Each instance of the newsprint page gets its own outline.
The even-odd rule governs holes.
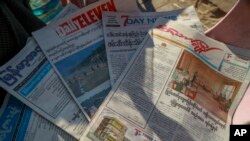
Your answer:
[[[6,90],[15,97],[19,100],[24,103],[28,106],[33,110],[71,135],[77,139],[81,137],[88,123],[88,119],[84,115],[81,110],[76,103],[65,87],[60,79],[42,52],[42,51],[34,39],[30,39],[26,45],[17,55],[4,65],[0,67],[0,86]]]
[[[139,11],[135,0],[102,0],[86,7],[62,19],[55,22],[44,28],[33,33],[33,35],[41,48],[52,65],[54,67],[66,86],[80,106],[87,112],[90,117],[92,117],[99,106],[105,98],[111,88],[109,79],[109,75],[104,40],[102,24],[101,19],[103,11]]]
[[[14,97],[9,94],[5,96],[3,103],[0,103],[0,136],[0,140],[3,141],[75,141],[77,140],[53,124],[36,113],[28,107]],[[3,99],[3,94],[2,97]]]
[[[145,38],[119,79],[116,82],[104,103],[103,103],[91,122],[86,131],[84,141],[104,141],[109,140],[132,141],[146,141],[144,140],[157,141],[182,140],[189,141],[195,140],[200,141],[219,141],[229,141],[229,124],[231,123],[232,115],[240,101],[249,83],[250,74],[249,71],[249,61],[243,60],[232,54],[225,44],[216,41],[205,36],[197,31],[175,22],[171,22],[167,23],[167,19],[159,18],[153,28]]]
[[[119,77],[133,55],[136,50],[140,45],[146,35],[148,31],[152,26],[158,17],[163,17],[170,20],[174,20],[179,22],[184,23],[192,28],[199,30],[201,32],[203,32],[203,29],[195,10],[193,6],[191,6],[184,9],[177,10],[166,12],[152,12],[134,13],[112,12],[103,12],[103,24],[105,39],[106,50],[109,70],[110,78],[111,85],[113,85]]]
[[[12,140],[19,141],[76,141],[76,139],[46,119],[35,112],[29,107],[14,97],[9,94],[7,94],[4,99],[3,103],[1,104],[0,111],[0,125],[2,125],[0,128],[0,140],[3,141],[8,141]],[[74,5],[70,3],[52,20],[54,21],[59,19],[75,11],[79,8]],[[28,46],[29,44],[38,45],[32,41],[34,41],[34,39],[33,38],[29,38],[27,41]],[[34,43],[29,43],[29,42],[33,42]],[[1,96],[4,97],[4,95]]]

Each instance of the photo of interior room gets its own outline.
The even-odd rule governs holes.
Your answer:
[[[168,86],[192,99],[222,120],[226,122],[227,118],[227,114],[230,107],[241,86],[241,83],[237,81],[230,78],[224,76],[212,69],[207,65],[192,54],[187,51],[184,51],[176,68],[172,76],[172,78]]]

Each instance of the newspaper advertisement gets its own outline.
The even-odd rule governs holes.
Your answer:
[[[126,140],[127,141],[161,141],[180,140],[191,141],[195,140],[200,141],[216,141],[229,140],[229,125],[231,122],[232,114],[239,103],[249,83],[250,74],[249,71],[249,61],[243,60],[232,54],[225,44],[219,42],[209,38],[193,29],[187,27],[176,22],[167,22],[167,19],[159,18],[156,22],[153,29],[150,31],[113,87],[106,99],[100,107],[84,134],[84,141]]]
[[[76,139],[71,136],[42,117],[34,112],[28,107],[14,97],[8,94],[1,105],[0,110],[0,140],[3,141],[58,141],[76,141]]]
[[[29,39],[29,40],[25,47],[12,59],[4,65],[0,67],[0,86],[3,88],[19,100],[24,103],[42,116],[62,129],[77,139],[81,137],[88,123],[87,119],[84,115],[81,110],[71,96],[54,70],[51,65],[45,57],[40,48],[37,44],[34,39]]]
[[[101,17],[102,17],[102,11],[139,11],[135,0],[102,0],[88,6],[52,24],[33,33],[33,35],[52,65],[56,70],[60,77],[79,105],[87,112],[90,117],[92,117],[99,106],[105,98],[111,88],[109,79],[109,75],[107,62]]]
[[[166,12],[149,12],[139,13],[105,12],[103,14],[103,21],[105,41],[107,57],[110,77],[111,85],[113,85],[120,75],[126,66],[132,56],[143,40],[143,39],[158,17],[162,17],[166,18],[170,20],[175,20],[179,22],[184,23],[189,26],[203,32],[203,29],[195,10],[193,6],[191,6],[184,9],[177,10]]]

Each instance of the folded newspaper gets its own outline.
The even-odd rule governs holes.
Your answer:
[[[37,44],[34,39],[30,39],[27,44],[17,55],[4,65],[0,67],[0,86],[5,89],[11,94],[19,100],[24,103],[28,106],[33,110],[38,113],[43,117],[56,125],[77,139],[80,139],[88,123],[87,119],[82,112],[71,96],[54,70],[51,65],[45,57],[40,48]]]
[[[84,109],[91,118],[110,90],[110,85],[108,68],[105,49],[102,24],[101,20],[103,11],[139,11],[135,0],[102,0],[86,7],[69,16],[55,22],[33,33],[34,37],[50,62],[74,98],[83,110]]]
[[[49,121],[35,112],[29,107],[24,105],[25,104],[18,100],[14,97],[9,94],[6,95],[4,99],[0,109],[0,125],[2,125],[0,128],[0,134],[1,132],[0,139],[2,141],[10,141],[8,140],[24,141],[28,140],[33,141],[56,141],[54,140],[63,141],[76,141],[76,139]],[[72,13],[78,9],[76,6],[72,4],[68,4],[51,22],[59,19],[71,13]],[[28,46],[30,43],[28,42],[33,42],[34,38],[29,38],[27,41]],[[2,97],[3,99],[3,94]],[[72,113],[67,113],[70,114]]]
[[[3,141],[57,141],[75,141],[77,140],[50,122],[31,110],[30,108],[26,106],[21,102],[9,94],[4,98],[4,99],[3,103],[0,103],[0,126],[1,124],[0,131],[0,140]]]
[[[168,22],[168,19],[159,18],[156,22],[153,29],[150,31],[115,84],[104,102],[100,107],[87,129],[85,135],[84,141],[125,140],[137,141],[152,140],[156,141],[160,140],[164,141],[169,140],[211,140],[216,141],[229,140],[229,126],[232,119],[232,115],[246,90],[250,80],[249,61],[244,60],[239,58],[230,51],[225,44],[219,42],[209,38],[198,32],[176,22]]]
[[[107,56],[109,70],[111,85],[113,85],[120,75],[133,55],[136,50],[140,45],[146,35],[148,31],[152,26],[158,17],[162,17],[166,18],[170,20],[175,20],[186,25],[203,32],[203,29],[200,21],[193,6],[191,6],[184,9],[170,11],[168,12],[151,12],[135,13],[113,12],[103,12],[103,27],[105,39],[105,44]]]

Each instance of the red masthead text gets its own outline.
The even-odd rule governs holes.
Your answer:
[[[75,32],[88,26],[101,20],[102,16],[102,11],[117,11],[114,3],[113,0],[111,0],[107,2],[97,6],[94,8],[87,11],[88,12],[81,13],[78,15],[74,17],[70,20],[63,23],[57,26],[55,30],[56,30],[56,33],[60,36],[66,36]]]

